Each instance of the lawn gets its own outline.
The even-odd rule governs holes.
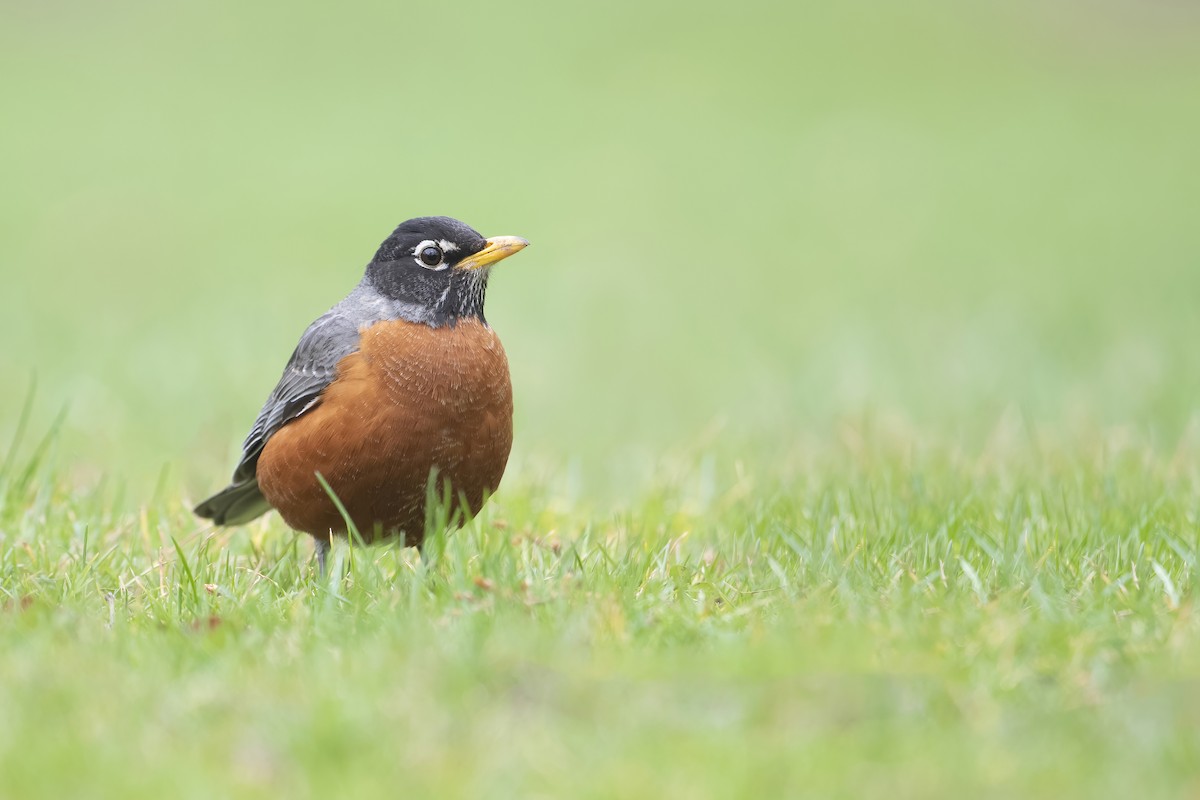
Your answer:
[[[528,0],[509,7],[130,3],[0,9],[0,174],[0,357],[9,390],[0,394],[0,797],[1033,797],[1188,797],[1200,792],[1200,621],[1195,616],[1200,530],[1199,336],[1200,14],[1174,4],[818,3],[678,6],[665,0],[575,8]],[[328,576],[317,576],[310,543],[275,517],[216,531],[189,515],[190,503],[225,484],[241,439],[304,326],[350,289],[379,241],[403,218],[436,212],[534,243],[495,272],[487,316],[507,346],[516,397],[516,446],[502,487],[476,522],[415,549],[336,547]]]

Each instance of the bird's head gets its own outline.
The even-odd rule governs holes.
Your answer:
[[[421,320],[433,325],[454,324],[458,319],[473,317],[483,320],[483,309],[488,277],[492,265],[528,246],[528,242],[520,237],[508,236],[485,238],[468,225],[448,217],[423,217],[405,221],[383,242],[366,270],[364,281],[386,298],[412,310]]]

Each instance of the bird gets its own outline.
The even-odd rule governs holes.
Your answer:
[[[526,248],[528,241],[515,235],[486,238],[465,223],[442,215],[404,221],[385,239],[348,295],[308,326],[245,439],[229,485],[194,507],[194,514],[219,526],[243,525],[274,508],[291,528],[313,536],[321,575],[333,536],[346,536],[350,526],[367,543],[400,537],[405,546],[423,544],[429,503],[448,496],[450,515],[460,523],[472,518],[501,482],[513,441],[513,395],[506,352],[483,312],[490,271],[498,262]]]

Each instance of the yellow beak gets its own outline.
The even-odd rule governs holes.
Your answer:
[[[455,265],[455,269],[464,270],[475,270],[487,267],[516,253],[528,246],[529,242],[521,237],[511,236],[500,236],[487,239],[485,248],[477,253],[462,260]]]

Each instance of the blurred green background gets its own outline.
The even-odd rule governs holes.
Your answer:
[[[582,5],[544,3],[79,3],[3,5],[0,98],[0,343],[0,435],[12,431],[30,376],[37,375],[35,431],[68,406],[62,449],[82,481],[113,474],[141,491],[166,467],[195,496],[222,483],[242,437],[305,325],[352,288],[379,241],[403,218],[453,214],[488,234],[523,234],[535,245],[495,274],[487,312],[510,354],[517,399],[517,464],[569,464],[585,492],[621,491],[656,454],[696,446],[769,464],[837,439],[839,426],[890,425],[972,449],[1005,423],[1066,438],[1120,425],[1169,449],[1184,436],[1200,389],[1194,355],[1200,287],[1200,15],[1185,3],[672,3],[659,0]]]

